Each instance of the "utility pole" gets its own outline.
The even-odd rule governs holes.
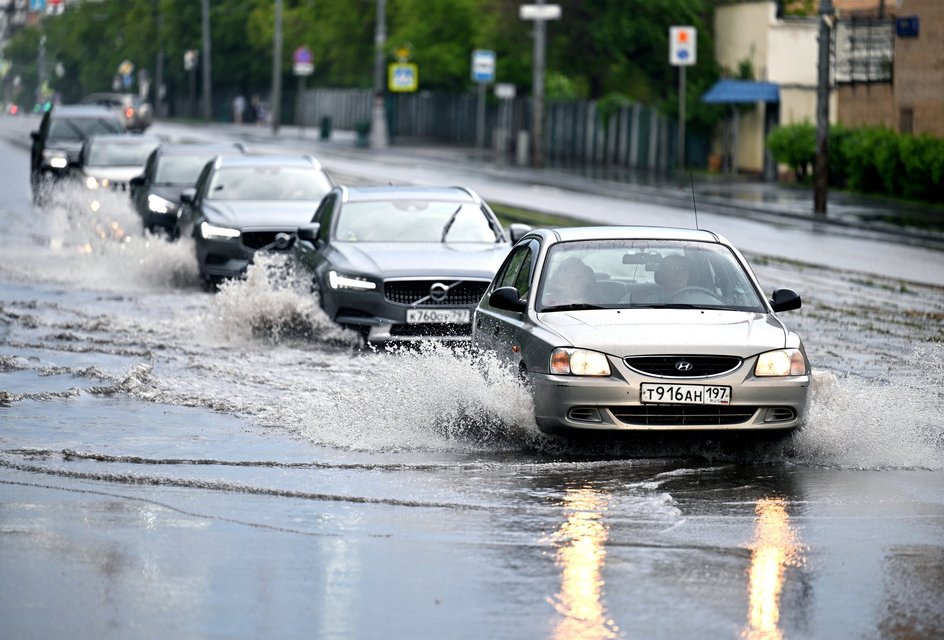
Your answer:
[[[544,166],[543,151],[544,83],[546,48],[546,21],[553,19],[559,19],[561,15],[560,5],[545,5],[543,0],[537,0],[537,4],[522,5],[519,10],[519,18],[534,20],[533,35],[533,68],[532,91],[532,138],[531,142],[532,154],[531,160],[533,167],[539,168]]]
[[[163,42],[164,19],[163,14],[160,8],[160,0],[154,0],[154,4],[156,16],[156,38],[158,45],[155,63],[155,82],[152,101],[157,117],[162,118],[166,116],[163,103],[164,95],[164,60],[165,54]]]
[[[203,114],[206,121],[212,121],[211,72],[211,56],[210,15],[209,0],[202,0],[202,27],[203,49]]]
[[[273,134],[277,133],[280,125],[281,99],[282,61],[283,37],[282,12],[282,0],[275,0],[275,16],[273,46],[272,89],[271,122]]]
[[[830,50],[833,9],[831,0],[820,0],[819,8],[818,67],[817,99],[816,106],[817,144],[814,171],[814,215],[825,217],[827,212],[828,170],[829,101],[830,93]]]
[[[376,12],[375,46],[374,85],[374,103],[372,113],[370,142],[373,149],[385,149],[388,145],[388,135],[384,105],[386,26],[386,0],[377,0]]]

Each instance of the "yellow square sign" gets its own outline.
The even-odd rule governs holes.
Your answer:
[[[418,68],[416,64],[412,63],[393,63],[388,66],[388,90],[392,92],[413,92],[417,90],[418,86]]]

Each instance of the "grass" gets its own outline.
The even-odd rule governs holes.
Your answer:
[[[529,225],[534,228],[572,227],[579,226],[586,226],[586,222],[572,218],[512,207],[504,205],[491,203],[490,206],[504,226],[514,223],[520,223]]]

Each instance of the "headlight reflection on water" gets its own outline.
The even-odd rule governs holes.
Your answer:
[[[619,630],[614,621],[607,618],[607,612],[602,600],[604,582],[602,576],[606,553],[605,544],[608,538],[608,530],[601,520],[609,502],[609,496],[605,493],[589,488],[567,489],[564,499],[566,518],[551,538],[557,548],[556,559],[561,569],[561,590],[551,601],[561,618],[555,629],[554,638],[560,640],[579,638],[587,640],[603,640],[618,637]]]
[[[741,635],[747,640],[780,640],[783,636],[780,626],[780,598],[784,585],[786,566],[801,564],[801,546],[798,542],[796,534],[790,523],[783,500],[766,498],[758,501],[755,510],[757,516],[749,572],[749,601],[748,622]]]

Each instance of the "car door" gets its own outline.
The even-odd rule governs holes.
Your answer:
[[[313,284],[317,287],[325,270],[326,258],[325,252],[330,251],[330,244],[331,226],[335,216],[335,208],[339,199],[335,192],[330,192],[321,201],[312,218],[312,222],[319,225],[317,237],[314,242],[300,241],[296,243],[295,252],[296,257],[301,263],[312,275]]]
[[[539,240],[532,238],[516,245],[509,254],[497,273],[490,287],[475,313],[473,324],[473,341],[482,348],[494,352],[502,359],[515,362],[519,360],[513,348],[517,343],[519,332],[529,323],[527,305],[531,290],[535,265],[540,247]],[[496,308],[489,303],[488,296],[494,291],[503,287],[513,287],[517,291],[519,299],[526,302],[524,310],[516,311]]]

